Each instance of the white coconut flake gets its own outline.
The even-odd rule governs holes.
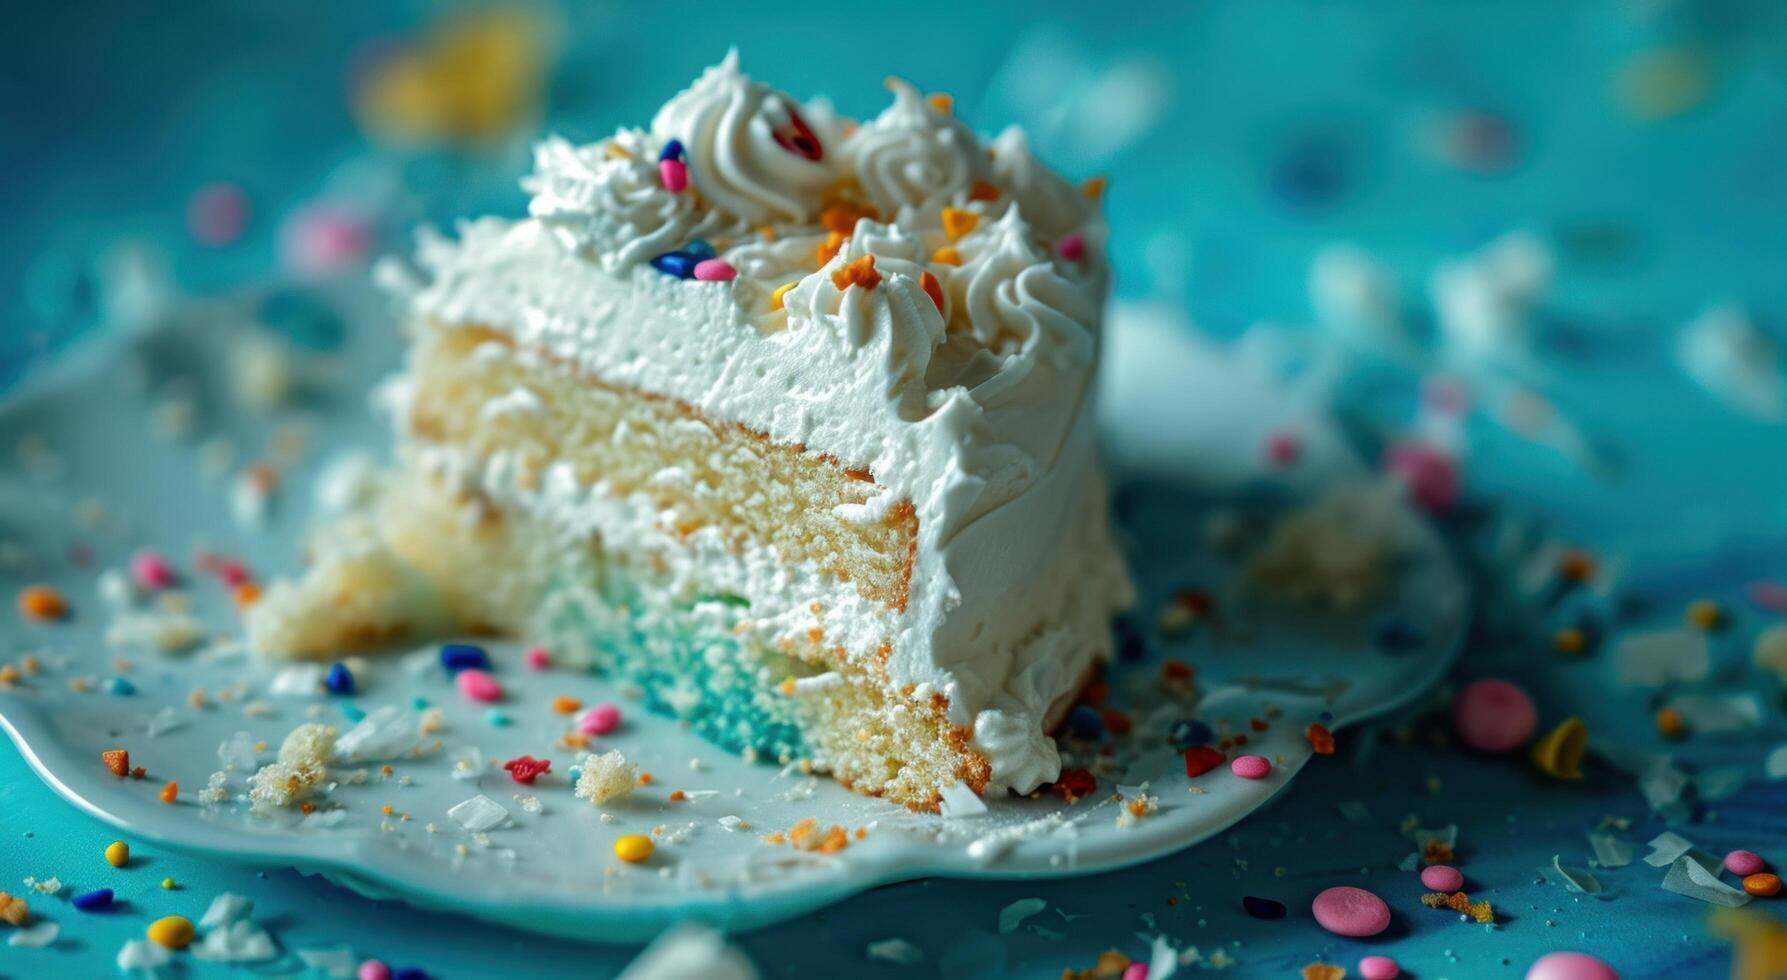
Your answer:
[[[468,831],[475,833],[487,832],[500,826],[509,818],[508,811],[500,804],[486,796],[480,794],[456,805],[448,811],[448,817]]]
[[[60,927],[56,922],[41,920],[30,925],[14,929],[8,939],[9,946],[24,948],[42,948],[50,945],[59,937]]]
[[[252,912],[253,900],[239,894],[226,892],[218,895],[213,899],[199,923],[201,929],[214,929],[239,921],[246,920]]]
[[[320,949],[298,949],[295,954],[311,970],[319,973],[333,980],[351,980],[356,975],[358,959],[349,947],[337,947]]]
[[[326,670],[321,664],[307,663],[287,666],[278,671],[269,683],[268,692],[271,696],[282,697],[301,697],[317,695],[322,689]]]
[[[917,966],[922,964],[925,958],[921,949],[906,940],[897,937],[871,942],[867,945],[866,954],[869,959],[905,966]]]
[[[955,781],[940,790],[942,816],[947,819],[962,819],[980,816],[988,812],[988,807],[979,795],[961,781]]]
[[[1645,863],[1653,867],[1664,867],[1670,865],[1683,855],[1695,849],[1695,845],[1682,836],[1673,832],[1665,831],[1647,843],[1651,852],[1644,858]]]
[[[344,760],[373,761],[400,757],[415,747],[420,736],[420,718],[414,713],[399,706],[386,705],[371,712],[351,729],[336,740],[335,750],[337,758]]]
[[[277,955],[277,949],[271,937],[265,929],[244,918],[210,930],[189,949],[196,959],[213,962],[235,963],[256,962],[271,959]]]
[[[1000,934],[1009,934],[1015,931],[1023,921],[1043,911],[1047,906],[1046,901],[1040,898],[1033,897],[1014,901],[1002,908],[998,916],[998,926]]]
[[[1596,865],[1606,869],[1614,869],[1630,865],[1634,857],[1635,850],[1632,844],[1609,833],[1598,831],[1591,831],[1586,835],[1594,854]]]
[[[1662,883],[1664,890],[1694,898],[1707,903],[1735,909],[1748,903],[1751,896],[1719,880],[1717,872],[1698,860],[1693,852],[1681,854],[1672,864]]]
[[[147,940],[133,939],[125,942],[116,956],[116,964],[119,971],[126,974],[153,974],[169,963],[172,957],[171,950]]]
[[[145,724],[145,734],[151,738],[157,738],[181,727],[187,723],[172,705],[164,706],[148,719]]]

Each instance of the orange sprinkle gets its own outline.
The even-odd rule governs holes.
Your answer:
[[[1655,712],[1654,721],[1659,733],[1668,738],[1678,738],[1685,734],[1685,723],[1678,710],[1672,707],[1664,707]]]
[[[560,742],[565,747],[573,749],[579,749],[586,748],[589,743],[588,737],[580,733],[566,733],[561,738]]]
[[[62,594],[53,588],[45,585],[33,585],[22,590],[18,596],[18,607],[22,615],[28,619],[44,622],[62,619],[68,612],[68,605]]]
[[[263,591],[261,586],[253,582],[244,582],[236,587],[233,592],[233,600],[238,609],[246,609],[254,605],[261,598]]]
[[[381,807],[381,813],[387,816],[391,815],[394,811],[393,805],[386,804]]]
[[[0,665],[0,687],[9,687],[19,682],[22,676],[19,670],[11,664]]]
[[[650,784],[653,780],[652,774],[648,771],[642,771],[639,775],[637,779],[638,784],[642,786]]]
[[[1183,681],[1192,679],[1195,674],[1195,668],[1183,662],[1174,660],[1168,660],[1161,666],[1161,676],[1163,680],[1174,681]]]
[[[381,768],[382,775],[389,776],[394,773],[394,769],[392,765],[388,764],[384,764]]]
[[[821,210],[820,222],[828,231],[839,235],[848,236],[854,229],[859,220],[863,218],[874,220],[879,218],[879,211],[873,206],[851,202],[838,202],[827,206]]]
[[[145,778],[146,774],[146,768],[138,766],[131,769],[129,774],[130,778],[139,780]]]
[[[756,229],[757,233],[766,241],[772,242],[778,240],[779,234],[774,225],[763,225]]]
[[[1313,723],[1306,728],[1305,737],[1316,754],[1333,754],[1335,747],[1334,737],[1329,729],[1319,723]]]
[[[869,291],[879,285],[882,277],[875,267],[875,257],[871,255],[864,255],[833,273],[832,278],[835,287],[841,291],[855,285]]]
[[[267,750],[268,744],[265,740],[259,740],[254,743],[255,752],[263,752]],[[387,765],[387,771],[389,768]]]
[[[791,696],[797,691],[796,680],[791,676],[784,679],[778,687],[779,692],[786,696]]]
[[[1258,717],[1250,719],[1249,724],[1250,728],[1256,732],[1263,732],[1268,730],[1269,724],[1264,720]]]
[[[810,817],[797,822],[788,832],[789,840],[797,846],[803,844],[817,828],[817,818]]]
[[[778,286],[772,293],[770,299],[771,309],[779,311],[785,309],[785,297],[788,292],[797,285],[799,281],[792,281]]]
[[[166,804],[171,804],[175,803],[178,797],[178,783],[174,781],[170,781],[161,788],[159,795],[159,799]]]
[[[988,201],[997,199],[1000,194],[999,190],[992,184],[983,181],[974,183],[969,190],[969,196],[971,200]]]
[[[1555,649],[1562,653],[1575,654],[1583,652],[1587,645],[1587,635],[1582,629],[1574,627],[1566,627],[1557,631],[1553,637],[1553,644]]]
[[[920,277],[920,286],[933,301],[940,313],[944,311],[944,298],[941,284],[937,277],[928,270],[923,270]]]
[[[1558,563],[1558,574],[1566,580],[1579,583],[1588,581],[1594,576],[1596,569],[1596,561],[1586,553],[1578,551],[1571,551],[1560,557]]]
[[[1089,179],[1083,182],[1080,189],[1085,197],[1095,202],[1102,200],[1108,186],[1108,177],[1098,176]]]
[[[941,212],[942,227],[952,243],[973,231],[979,223],[980,217],[977,213],[951,207],[944,207]]]
[[[1723,609],[1715,602],[1703,599],[1692,602],[1687,608],[1687,621],[1693,627],[1704,631],[1715,629],[1722,625],[1724,618]]]
[[[817,248],[816,253],[817,264],[822,266],[830,262],[842,248],[847,239],[845,235],[835,231],[828,234],[827,239]]]
[[[1117,735],[1126,735],[1132,730],[1133,724],[1129,714],[1112,708],[1101,713],[1101,718],[1107,730]]]
[[[945,93],[934,93],[926,97],[928,102],[933,108],[942,113],[949,114],[953,112],[953,97]]]
[[[552,701],[552,709],[556,714],[566,715],[574,713],[582,708],[582,702],[578,699],[567,696],[559,696]]]
[[[84,678],[76,677],[69,681],[69,690],[79,693],[87,691],[91,686],[90,682]]]
[[[1744,891],[1751,896],[1762,897],[1771,897],[1780,893],[1782,889],[1782,881],[1776,874],[1764,872],[1750,875],[1743,879],[1742,884]]]
[[[959,251],[952,246],[943,246],[934,251],[931,258],[934,263],[952,266],[959,266],[963,263]]]
[[[1422,860],[1428,864],[1444,864],[1455,860],[1456,855],[1454,849],[1443,841],[1435,838],[1428,840],[1423,848]]]
[[[30,674],[38,673],[41,669],[41,659],[35,655],[27,655],[21,661],[21,665],[25,673]]]
[[[766,843],[774,845],[779,845],[785,843],[787,838],[780,832],[767,835],[761,838]]]
[[[127,776],[130,770],[128,751],[121,749],[105,750],[101,754],[102,760],[108,770],[114,775],[121,778]]]
[[[303,802],[300,807],[301,812],[307,815],[313,812],[315,808],[314,804],[310,802]]]
[[[687,798],[686,793],[680,789],[671,791],[668,795],[668,799],[672,802],[684,802]]]

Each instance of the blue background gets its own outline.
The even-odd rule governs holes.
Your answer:
[[[543,115],[492,145],[393,149],[367,137],[349,106],[362,66],[455,9],[412,4],[242,2],[40,4],[12,14],[0,54],[0,373],[9,378],[103,322],[107,256],[123,241],[152,248],[179,289],[199,294],[287,275],[278,243],[285,218],[317,200],[362,200],[378,251],[402,249],[417,221],[522,211],[527,140],[548,129],[586,140],[647,119],[660,102],[737,43],[747,70],[797,94],[828,93],[852,116],[879,111],[887,71],[956,97],[959,112],[984,132],[1024,122],[1042,155],[1078,177],[1107,173],[1119,298],[1170,304],[1207,332],[1233,338],[1256,322],[1307,323],[1307,266],[1319,247],[1344,239],[1365,247],[1396,270],[1418,322],[1431,266],[1512,228],[1537,231],[1558,255],[1558,284],[1539,311],[1553,402],[1621,460],[1615,475],[1599,475],[1494,426],[1475,422],[1463,468],[1475,515],[1448,523],[1461,554],[1479,568],[1489,609],[1458,676],[1511,675],[1532,688],[1546,722],[1581,712],[1599,743],[1658,749],[1645,694],[1614,688],[1605,656],[1564,662],[1544,644],[1557,610],[1499,606],[1507,573],[1485,546],[1484,525],[1518,518],[1625,567],[1618,610],[1591,609],[1609,632],[1679,621],[1682,604],[1704,594],[1726,601],[1736,620],[1714,644],[1722,683],[1761,690],[1769,709],[1763,732],[1692,740],[1677,751],[1699,767],[1743,766],[1752,780],[1736,797],[1703,806],[1684,834],[1717,853],[1735,845],[1787,856],[1786,784],[1760,781],[1759,757],[1784,735],[1777,683],[1744,668],[1750,638],[1772,618],[1741,599],[1745,582],[1787,576],[1787,432],[1731,413],[1681,377],[1668,354],[1671,333],[1712,301],[1738,300],[1778,339],[1787,307],[1787,4],[1640,0],[1352,3],[1296,0],[1137,5],[916,3],[854,7],[575,4],[549,12],[555,59],[542,92]],[[1731,953],[1704,928],[1705,905],[1657,889],[1662,873],[1641,865],[1601,874],[1618,894],[1605,902],[1567,894],[1535,873],[1553,854],[1586,865],[1584,833],[1608,814],[1632,818],[1638,843],[1660,830],[1625,776],[1598,764],[1584,783],[1560,788],[1516,762],[1476,759],[1443,745],[1434,701],[1313,767],[1278,804],[1223,839],[1134,871],[1051,885],[930,882],[882,888],[807,919],[740,938],[768,975],[911,974],[864,958],[865,943],[897,934],[956,972],[1055,975],[1112,947],[1140,956],[1144,912],[1174,938],[1239,957],[1238,975],[1283,976],[1318,958],[1345,964],[1381,948],[1419,977],[1516,976],[1545,949],[1589,949],[1632,977],[1725,975]],[[114,834],[57,800],[8,748],[0,751],[0,888],[27,874],[118,885],[129,907],[102,918],[57,911],[65,939],[47,952],[0,947],[0,974],[104,975],[119,944],[165,911],[196,915],[219,889],[252,895],[286,948],[338,945],[452,976],[614,972],[634,951],[580,946],[370,903],[289,871],[248,869],[149,850],[143,868],[113,872],[98,855]],[[1507,916],[1493,932],[1418,907],[1395,824],[1410,813],[1429,827],[1457,821],[1467,878]],[[1394,932],[1369,946],[1327,936],[1303,912],[1321,887],[1358,881],[1376,889],[1399,911]],[[214,180],[240,185],[253,212],[243,239],[222,248],[196,243],[183,217],[191,193]],[[1342,405],[1368,448],[1398,425],[1418,378],[1391,373],[1372,387],[1391,395]],[[1432,133],[1475,117],[1506,151],[1462,159],[1434,151]],[[1039,922],[1061,935],[996,934],[998,908],[1032,894],[1051,902]],[[1628,96],[1634,75],[1657,63],[1677,66],[1648,108]],[[1279,898],[1294,910],[1285,921],[1254,921],[1238,909],[1243,893]],[[1106,138],[1118,110],[1137,110],[1145,125],[1113,144]],[[1334,805],[1362,799],[1374,819],[1349,824]]]

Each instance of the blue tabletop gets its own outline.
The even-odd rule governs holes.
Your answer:
[[[404,244],[416,222],[522,211],[528,139],[552,129],[583,139],[646,120],[660,101],[737,43],[748,70],[798,94],[828,92],[851,115],[878,111],[888,71],[948,93],[977,129],[1029,126],[1040,154],[1077,176],[1107,174],[1119,301],[1160,307],[1221,338],[1320,337],[1307,283],[1317,253],[1344,240],[1378,258],[1399,287],[1409,331],[1431,351],[1433,269],[1510,231],[1531,231],[1555,263],[1554,281],[1532,310],[1536,365],[1512,378],[1468,376],[1478,391],[1545,408],[1539,433],[1482,410],[1449,439],[1464,479],[1464,502],[1438,518],[1478,584],[1483,613],[1454,678],[1509,677],[1533,693],[1543,727],[1580,715],[1591,737],[1586,779],[1559,783],[1516,757],[1467,754],[1450,738],[1446,692],[1372,729],[1350,732],[1276,803],[1221,838],[1143,868],[1043,884],[926,881],[881,888],[804,919],[734,938],[767,976],[1060,975],[1112,950],[1142,959],[1160,933],[1240,976],[1294,976],[1304,965],[1388,953],[1416,978],[1518,977],[1547,950],[1586,950],[1630,978],[1724,976],[1782,926],[1778,899],[1752,902],[1744,922],[1711,921],[1709,904],[1664,890],[1643,844],[1670,829],[1717,856],[1738,847],[1787,861],[1787,783],[1770,780],[1763,758],[1787,737],[1778,677],[1751,664],[1752,644],[1783,612],[1758,583],[1787,582],[1787,425],[1738,412],[1680,369],[1678,335],[1710,305],[1734,303],[1779,347],[1787,319],[1787,98],[1787,6],[1766,1],[1589,0],[1580,4],[1266,1],[1170,5],[994,4],[972,15],[930,0],[877,8],[589,4],[526,7],[537,80],[517,74],[515,109],[477,141],[457,134],[405,142],[354,108],[400,54],[426,64],[458,29],[430,5],[197,2],[166,8],[105,0],[21,11],[0,47],[0,283],[0,378],[14,378],[88,331],[117,328],[145,289],[201,294],[300,273],[307,220],[342,213],[363,240],[339,275]],[[612,975],[639,951],[549,939],[361,898],[319,879],[137,846],[131,867],[110,869],[100,854],[118,834],[61,802],[9,747],[0,748],[0,889],[54,874],[74,888],[115,887],[123,904],[101,915],[35,896],[32,907],[64,927],[50,949],[0,948],[0,975],[110,975],[118,947],[162,914],[197,915],[222,890],[250,896],[286,955],[256,972],[303,972],[294,950],[340,947],[440,976]],[[1624,635],[1679,625],[1697,598],[1725,609],[1701,693],[1754,695],[1760,717],[1732,732],[1664,740],[1653,715],[1674,694],[1621,684],[1612,651]],[[1322,396],[1370,455],[1410,430],[1434,361],[1355,360]],[[1490,928],[1421,907],[1407,829],[1452,825],[1470,894],[1496,905]],[[1307,911],[1313,894],[1336,883],[1371,887],[1396,910],[1391,930],[1367,942],[1321,931]],[[1599,588],[1553,601],[1522,581],[1526,558],[1565,546],[1587,552],[1605,573]],[[1540,871],[1553,862],[1591,869],[1590,830],[1633,843],[1640,861],[1596,869],[1601,895],[1574,894]],[[1683,808],[1649,806],[1632,771],[1665,752],[1698,781]],[[916,968],[869,958],[869,942],[903,937],[925,953]],[[241,230],[206,242],[194,219],[234,205]],[[1587,656],[1560,656],[1552,636],[1572,624],[1593,628]],[[1025,897],[1047,907],[1004,934],[998,912]],[[1284,919],[1250,917],[1244,895],[1284,902]],[[187,976],[229,972],[190,961]]]

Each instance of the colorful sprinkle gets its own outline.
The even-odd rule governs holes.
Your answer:
[[[1058,254],[1064,259],[1070,261],[1079,261],[1085,257],[1087,249],[1086,241],[1083,235],[1076,232],[1064,236],[1057,245]]]
[[[170,781],[164,785],[158,794],[158,798],[165,804],[172,804],[177,801],[179,788],[178,783],[174,781]]]
[[[1586,729],[1580,718],[1571,718],[1561,723],[1535,745],[1530,754],[1530,760],[1535,767],[1545,774],[1561,780],[1572,781],[1580,780],[1583,776],[1581,765],[1587,742]]]
[[[1464,878],[1461,872],[1451,866],[1440,864],[1422,868],[1419,877],[1422,885],[1430,890],[1448,893],[1458,891],[1463,887]]]
[[[922,270],[919,281],[921,288],[929,296],[940,313],[944,311],[945,301],[940,280],[928,270]]]
[[[119,749],[102,751],[101,755],[102,761],[106,767],[112,774],[121,778],[128,775],[130,771],[129,754],[127,750]]]
[[[357,980],[392,980],[392,969],[381,961],[374,959],[368,959],[360,964],[357,971]]]
[[[76,895],[70,900],[75,908],[84,911],[98,911],[110,907],[113,902],[114,896],[113,890],[108,888],[102,888],[92,891]]]
[[[679,194],[688,188],[689,176],[687,165],[682,160],[674,159],[660,160],[659,167],[659,173],[661,182],[665,189],[674,194]]]
[[[580,717],[577,728],[581,733],[594,736],[605,735],[617,728],[621,719],[621,710],[616,704],[605,702],[593,706]]]
[[[941,224],[946,235],[952,243],[972,232],[978,225],[981,216],[973,212],[945,206],[941,213]]]
[[[785,295],[797,285],[799,281],[792,281],[778,286],[772,293],[770,299],[771,309],[779,311],[785,308]]]
[[[555,713],[562,715],[573,714],[582,708],[582,701],[576,698],[561,695],[555,698],[550,705]]]
[[[325,686],[329,692],[339,695],[352,695],[355,690],[355,679],[351,671],[345,664],[338,662],[329,667],[325,680]]]
[[[1256,755],[1242,755],[1233,760],[1230,765],[1231,771],[1238,777],[1251,780],[1258,780],[1266,778],[1271,772],[1272,766],[1269,760],[1262,756]]]
[[[550,653],[542,647],[533,647],[526,651],[524,659],[527,667],[535,671],[543,671],[549,669],[552,663]]]
[[[833,273],[832,280],[835,288],[842,291],[854,286],[867,290],[872,290],[880,284],[882,277],[876,268],[874,255],[868,254],[855,259]]]
[[[486,710],[484,717],[484,722],[492,727],[500,728],[509,726],[512,722],[509,716],[502,710],[494,707]]]
[[[171,949],[184,949],[191,943],[195,935],[195,925],[187,918],[177,915],[170,915],[158,919],[151,923],[147,929],[147,938],[158,945]]]
[[[1098,739],[1104,735],[1105,727],[1099,713],[1091,707],[1081,704],[1072,709],[1067,720],[1068,730],[1074,737],[1087,740]]]
[[[1467,746],[1481,752],[1502,753],[1517,748],[1531,737],[1537,722],[1537,712],[1531,698],[1520,688],[1505,680],[1487,679],[1474,682],[1459,692],[1452,701],[1451,718],[1454,730]]]
[[[112,677],[108,683],[109,693],[115,696],[130,696],[136,694],[136,688],[124,677]]]
[[[489,670],[491,665],[486,651],[481,647],[469,644],[445,644],[440,649],[440,661],[444,669],[450,672],[456,672],[471,668]]]
[[[667,141],[660,153],[658,158],[660,162],[683,158],[685,154],[684,144],[679,140],[674,138]]]
[[[667,252],[654,257],[650,260],[650,264],[659,271],[680,279],[689,279],[693,277],[696,264],[702,260],[685,252]]]
[[[130,860],[130,850],[128,844],[122,841],[115,841],[107,846],[104,852],[104,857],[107,863],[116,868],[122,868],[128,865]]]
[[[46,585],[34,585],[25,588],[19,593],[17,603],[19,611],[28,619],[41,622],[46,622],[62,619],[68,614],[68,605],[62,594],[53,588]]]
[[[986,201],[996,200],[999,196],[999,189],[986,181],[976,181],[969,189],[969,200]]]
[[[1319,723],[1311,723],[1305,730],[1305,739],[1310,745],[1314,753],[1324,755],[1334,754],[1336,746],[1334,736],[1327,727]]]
[[[1757,853],[1746,850],[1733,850],[1726,855],[1723,862],[1725,869],[1731,873],[1740,877],[1746,877],[1765,871],[1766,863]]]
[[[1081,768],[1063,769],[1051,789],[1063,797],[1066,802],[1071,803],[1091,795],[1097,788],[1097,779],[1090,771]]]
[[[931,258],[934,263],[951,266],[962,266],[962,259],[957,249],[952,246],[943,246],[933,252]]]
[[[729,263],[719,258],[708,258],[694,265],[693,276],[697,281],[720,282],[735,280],[738,271]]]
[[[163,555],[151,550],[144,550],[136,553],[131,560],[130,567],[132,577],[140,588],[150,590],[159,590],[174,586],[177,580],[173,567]]]
[[[1358,970],[1363,980],[1397,980],[1401,975],[1401,968],[1395,959],[1381,955],[1373,955],[1362,958],[1358,964]]]
[[[161,887],[165,890],[173,891],[178,887],[176,881],[170,877],[165,877],[161,883]]]
[[[1757,897],[1771,897],[1780,893],[1782,889],[1781,879],[1774,873],[1761,872],[1745,876],[1742,881],[1743,890],[1749,895]]]
[[[1618,980],[1617,974],[1604,962],[1585,953],[1565,951],[1549,953],[1534,962],[1525,975],[1525,980]]]
[[[1313,900],[1311,908],[1316,921],[1325,929],[1337,935],[1358,938],[1370,937],[1381,933],[1390,924],[1391,916],[1386,903],[1372,892],[1352,886],[1337,886],[1322,891]]]
[[[1184,751],[1186,773],[1189,778],[1196,778],[1216,768],[1226,760],[1223,753],[1206,745],[1199,745],[1188,748]]]
[[[613,848],[616,858],[629,863],[640,863],[650,858],[655,846],[649,837],[642,835],[625,835],[616,839]]]
[[[523,755],[503,763],[503,768],[509,772],[514,781],[518,783],[531,785],[537,776],[551,772],[551,760],[538,759],[528,755]]]
[[[1713,601],[1704,599],[1691,602],[1687,609],[1687,621],[1691,627],[1704,631],[1710,631],[1719,628],[1724,622],[1724,613],[1720,605]]]
[[[469,700],[481,702],[493,702],[501,700],[504,692],[502,686],[498,680],[484,669],[468,668],[458,673],[455,679],[456,686],[461,695]]]

